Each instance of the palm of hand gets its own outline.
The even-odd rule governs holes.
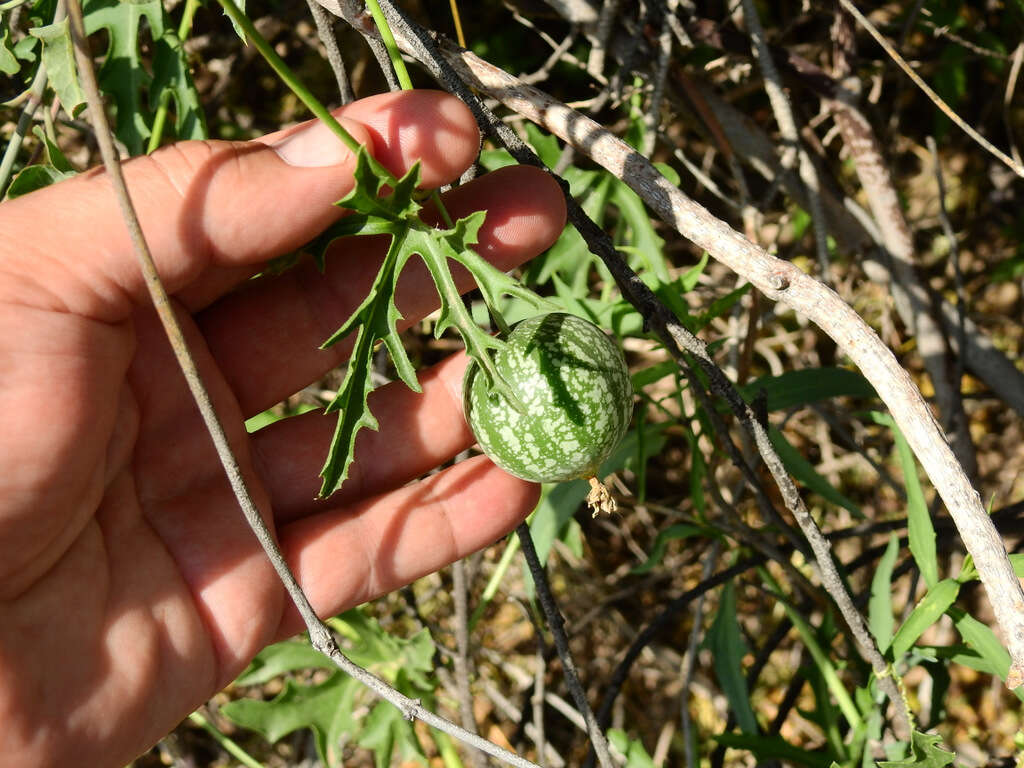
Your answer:
[[[237,675],[252,656],[267,644],[302,628],[235,502],[194,404],[152,312],[145,307],[129,254],[119,241],[85,255],[86,270],[64,254],[91,227],[116,226],[116,210],[102,210],[78,210],[33,253],[0,253],[0,328],[0,412],[8,414],[6,435],[0,438],[0,721],[5,723],[4,753],[18,764],[122,764],[160,737],[188,712]],[[202,372],[252,492],[316,610],[326,616],[394,588],[497,539],[530,510],[536,490],[476,458],[414,485],[405,484],[473,442],[458,412],[460,359],[448,360],[422,376],[423,396],[386,386],[372,403],[382,431],[360,436],[352,478],[329,502],[315,502],[316,472],[333,430],[332,420],[313,413],[247,436],[242,421],[301,387],[344,358],[348,348],[316,353],[316,345],[345,317],[369,283],[382,244],[369,240],[347,246],[342,262],[323,279],[304,268],[226,293],[266,258],[296,246],[328,222],[323,213],[248,236],[251,243],[229,251],[217,246],[216,225],[238,244],[239,222],[216,222],[180,249],[181,231],[155,234],[153,249]],[[505,269],[535,254],[553,240],[561,225],[558,192],[535,174],[514,169],[451,193],[450,208],[484,204],[491,211],[480,249]],[[414,99],[419,122],[437,121],[424,104],[465,125],[468,118],[437,94],[409,94],[356,103],[347,114],[368,124],[380,158],[394,167],[405,164],[406,139],[393,140],[377,126],[394,124]],[[475,151],[471,122],[453,151],[425,154],[425,180],[433,184],[457,174]],[[186,152],[133,168],[136,182],[153,172],[168,188],[203,175]],[[410,322],[433,308],[430,289],[422,273],[403,277],[399,302]],[[338,168],[292,169],[258,151],[248,161],[270,162],[274,171],[323,176],[320,209],[345,192]],[[0,210],[0,230],[24,244],[25,216],[48,207],[31,195]],[[216,205],[217,185],[234,195],[248,183],[258,206],[282,206],[281,198],[252,182],[252,169],[243,181],[213,174],[204,193]],[[161,219],[161,197],[139,203],[143,224]],[[66,185],[39,194],[68,211]],[[234,168],[241,151],[222,147],[200,153],[205,162],[226,151]],[[89,272],[90,259],[102,260],[102,268]],[[94,178],[70,182],[96,186]]]

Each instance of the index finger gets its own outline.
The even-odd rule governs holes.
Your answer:
[[[126,183],[165,288],[172,294],[228,269],[238,279],[256,265],[295,248],[312,238],[342,213],[333,203],[352,189],[353,154],[321,123],[310,122],[252,142],[197,141],[181,142],[124,164]],[[121,322],[139,305],[150,301],[105,170],[98,169],[0,205],[0,259],[6,272],[23,274],[19,301],[58,311],[68,311],[106,322]],[[355,102],[335,112],[348,130],[394,173],[401,175],[417,160],[421,160],[422,186],[433,187],[456,178],[475,157],[480,139],[475,123],[467,108],[453,96],[432,90],[382,94]]]

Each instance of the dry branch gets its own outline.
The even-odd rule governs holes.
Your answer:
[[[710,255],[750,281],[769,298],[780,301],[804,315],[826,332],[850,356],[884,401],[944,502],[976,563],[1012,659],[1007,684],[1013,689],[1024,682],[1024,593],[999,536],[924,399],[905,370],[869,326],[837,294],[791,264],[769,255],[673,186],[646,159],[599,124],[469,52],[448,44],[441,47],[447,59],[474,87],[571,144],[633,188],[662,219]]]
[[[880,142],[871,125],[855,103],[855,94],[848,88],[839,88],[837,99],[826,99],[855,167],[880,233],[882,244],[891,259],[894,278],[891,288],[902,317],[910,320],[909,331],[917,339],[917,346],[934,388],[938,412],[947,430],[955,454],[969,476],[976,475],[977,461],[960,390],[960,379],[954,377],[954,365],[949,355],[949,345],[929,292],[918,275],[912,231],[906,218]],[[848,17],[839,10],[833,28],[836,64],[841,76],[845,76],[849,68],[848,61],[853,44],[852,25]]]
[[[964,318],[964,345],[962,351],[958,342],[960,318],[956,308],[942,297],[933,295],[932,299],[938,306],[944,334],[952,346],[952,353],[961,356],[967,369],[984,382],[1002,400],[1024,418],[1024,375],[991,341],[969,316]],[[779,179],[779,183],[798,204],[806,206],[803,187],[795,173],[785,171],[778,163],[772,142],[755,123],[705,85],[699,85],[700,94],[707,103],[731,146],[755,171],[768,180]],[[873,281],[888,285],[892,280],[888,265],[871,250],[869,243],[882,244],[882,238],[874,221],[851,200],[840,200],[826,187],[822,188],[822,197],[830,233],[835,237],[840,248],[849,253],[861,253],[865,271]],[[910,316],[901,314],[908,308],[899,303],[896,307],[906,327],[912,327]],[[818,75],[825,75],[815,68],[804,82],[821,82]],[[824,96],[833,93],[831,89],[817,89]]]

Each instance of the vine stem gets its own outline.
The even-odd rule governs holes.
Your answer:
[[[245,32],[246,36],[282,80],[316,117],[323,121],[355,155],[361,145],[337,120],[330,112],[305,86],[275,51],[265,38],[257,31],[249,18],[230,0],[218,0],[227,15]],[[387,173],[394,180],[393,174]]]
[[[127,188],[96,78],[86,37],[80,0],[67,0],[76,62],[105,167],[108,172],[148,290],[155,309],[213,442],[235,496],[247,521],[304,621],[313,647],[326,656],[340,669],[398,708],[407,720],[417,719],[517,768],[539,768],[539,766],[472,733],[423,707],[418,701],[405,696],[343,654],[330,630],[318,617],[290,569],[254,501],[181,329],[143,233]],[[222,1],[238,18],[244,30],[248,21],[235,7]],[[358,149],[358,143],[335,121],[337,126]],[[248,22],[248,30],[255,31]]]
[[[409,74],[390,28],[377,0],[367,0],[366,5],[372,16],[385,46],[402,90],[411,90],[413,86]]]

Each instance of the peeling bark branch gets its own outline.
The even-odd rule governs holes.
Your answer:
[[[891,259],[895,280],[891,282],[891,288],[904,322],[909,319],[908,331],[916,338],[919,351],[934,388],[936,404],[955,454],[969,476],[977,474],[977,460],[960,391],[960,378],[954,376],[954,365],[949,355],[949,346],[930,293],[921,281],[917,272],[912,230],[907,221],[881,145],[870,123],[856,105],[854,91],[848,88],[838,88],[837,99],[825,99],[850,154],[880,233],[882,244]],[[833,25],[836,73],[841,80],[850,73],[849,57],[854,45],[853,28],[850,17],[839,10]]]

